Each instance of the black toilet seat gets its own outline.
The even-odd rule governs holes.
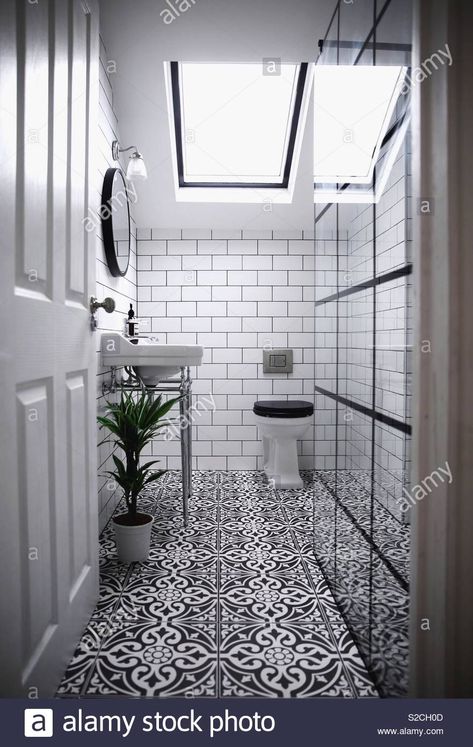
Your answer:
[[[307,417],[312,415],[314,408],[312,403],[305,401],[300,401],[296,400],[290,401],[279,401],[258,401],[254,402],[253,412],[258,415],[263,417],[284,418],[288,419],[293,418]]]

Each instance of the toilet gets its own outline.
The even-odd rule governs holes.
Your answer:
[[[313,421],[313,404],[306,401],[255,401],[253,409],[255,419],[263,444],[264,472],[275,487],[286,489],[295,489],[304,486],[299,472],[297,450],[297,441],[302,438]]]

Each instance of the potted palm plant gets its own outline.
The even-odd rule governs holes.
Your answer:
[[[180,397],[163,402],[161,393],[157,398],[143,390],[138,396],[131,392],[122,392],[120,401],[116,403],[106,402],[105,415],[97,418],[99,425],[108,429],[114,438],[107,438],[101,443],[112,442],[123,451],[124,460],[115,454],[112,455],[116,470],[107,472],[123,490],[127,511],[113,518],[118,556],[119,560],[126,563],[142,561],[148,559],[153,515],[138,511],[138,499],[144,487],[160,479],[165,471],[152,468],[160,460],[153,460],[140,465],[140,456],[144,448],[155,439],[159,432],[168,425],[167,414]]]

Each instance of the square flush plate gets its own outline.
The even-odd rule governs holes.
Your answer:
[[[271,350],[263,350],[263,373],[293,373],[293,351],[289,349],[275,349]]]

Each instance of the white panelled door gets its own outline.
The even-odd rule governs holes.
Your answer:
[[[94,289],[95,257],[94,236],[85,231],[83,221],[88,212],[93,163],[91,143],[98,96],[98,9],[95,0],[21,2],[2,0],[0,7],[0,162],[1,166],[0,367],[1,378],[0,477],[1,504],[0,521],[1,695],[51,696],[97,599],[97,496],[95,442],[95,341],[89,325],[88,300]]]

